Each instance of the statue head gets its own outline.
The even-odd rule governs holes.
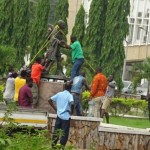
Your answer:
[[[64,30],[66,27],[66,23],[62,20],[60,20],[57,22],[57,26],[58,25],[60,29]]]

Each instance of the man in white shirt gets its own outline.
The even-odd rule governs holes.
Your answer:
[[[17,78],[17,73],[12,73],[8,78],[6,82],[6,84],[5,89],[3,94],[3,98],[6,104],[8,104],[13,100],[15,89],[15,85],[14,84],[16,76]]]
[[[108,83],[109,81],[107,88],[104,101],[101,108],[101,117],[102,119],[105,113],[106,120],[108,124],[109,122],[109,115],[107,111],[106,111],[108,107],[109,107],[113,97],[114,97],[115,92],[116,82],[115,83],[113,75],[110,75],[108,79]]]

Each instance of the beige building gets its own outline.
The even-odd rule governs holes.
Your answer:
[[[125,42],[125,50],[126,58],[125,62],[123,75],[123,79],[127,80],[131,80],[132,78],[132,66],[137,62],[143,62],[148,57],[150,57],[150,0],[130,0],[130,16],[128,17],[129,27],[129,34],[126,40],[129,42]]]
[[[75,22],[76,15],[83,1],[84,0],[68,0],[69,6],[69,10],[68,25],[68,32],[67,39],[69,43],[70,41],[70,37],[72,30],[73,27]]]
[[[125,80],[132,80],[133,76],[132,75],[132,69],[134,64],[138,62],[142,62],[146,60],[146,58],[150,57],[150,44],[146,44],[148,45],[135,45],[133,46],[129,45],[127,46],[126,44],[125,48],[125,52],[126,56],[124,64],[123,73],[122,79]]]
[[[73,27],[75,22],[75,19],[79,9],[80,9],[80,7],[82,4],[85,10],[85,25],[87,25],[89,17],[89,13],[90,5],[92,0],[68,0],[69,6],[69,10],[68,25],[68,32],[67,39],[69,43],[70,41],[70,37],[72,30]]]

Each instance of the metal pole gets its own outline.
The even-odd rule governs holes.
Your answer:
[[[128,50],[128,41],[125,40],[127,45],[126,44],[126,48],[124,49],[126,49],[125,54],[124,64],[123,67],[122,80],[123,82],[124,80],[125,73],[126,67],[126,62]]]
[[[146,38],[147,36],[146,41],[146,60],[147,58],[148,46],[149,35],[148,30],[147,28],[147,30],[142,27],[138,27],[141,29],[145,31],[146,33]]]

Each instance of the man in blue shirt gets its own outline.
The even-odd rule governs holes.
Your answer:
[[[62,92],[60,92],[53,96],[48,100],[49,103],[52,107],[57,113],[57,118],[55,124],[54,133],[52,139],[53,143],[52,144],[53,149],[57,143],[57,142],[59,139],[59,135],[56,134],[58,129],[61,129],[63,132],[63,134],[60,140],[60,144],[63,146],[65,146],[67,142],[69,134],[70,125],[71,109],[71,105],[73,102],[73,97],[70,92],[71,86],[71,84],[70,83],[66,83],[64,88],[66,89]],[[54,104],[55,102],[55,106]]]
[[[76,113],[77,116],[82,116],[82,106],[81,99],[82,87],[85,86],[86,90],[90,90],[90,89],[85,78],[85,72],[81,71],[83,72],[80,72],[80,75],[75,77],[71,82],[72,84],[71,92],[73,96],[74,100],[74,106]]]

